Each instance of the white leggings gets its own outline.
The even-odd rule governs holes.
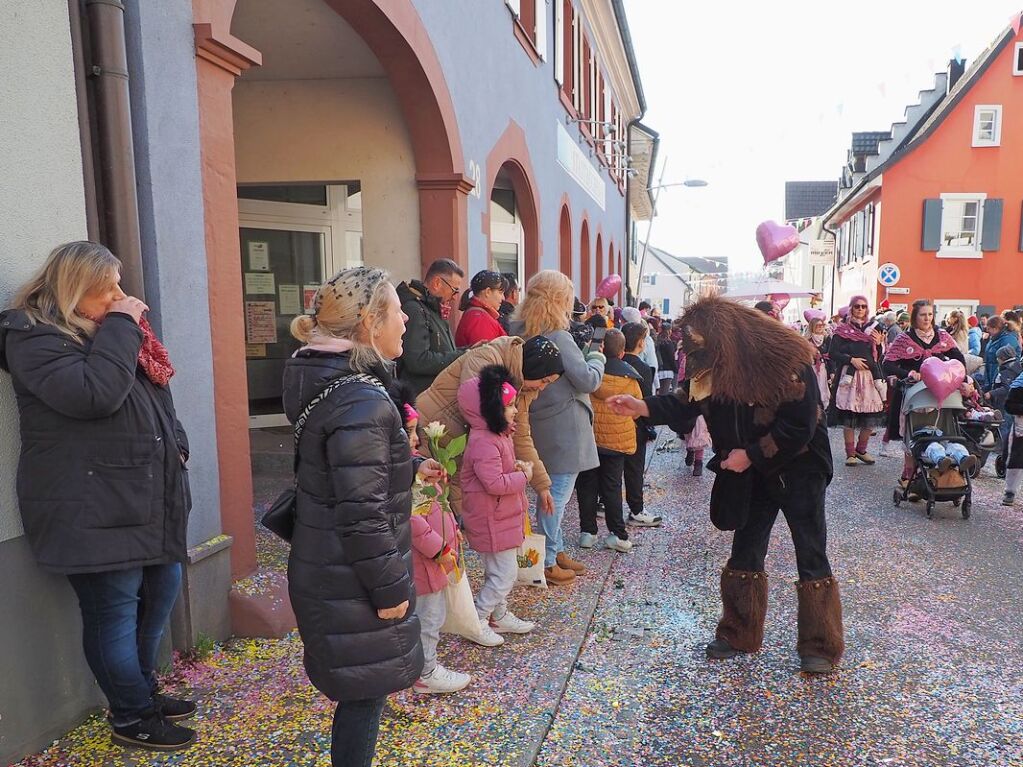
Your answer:
[[[518,574],[517,549],[510,549],[500,552],[480,553],[485,572],[485,581],[476,598],[477,612],[481,620],[488,619],[492,616],[499,620],[507,611],[507,597],[516,583]]]

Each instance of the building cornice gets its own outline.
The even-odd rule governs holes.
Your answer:
[[[642,117],[644,109],[635,84],[639,73],[633,73],[631,58],[622,34],[614,8],[612,0],[578,0],[578,5],[590,31],[592,44],[598,52],[611,88],[618,101],[626,122]]]

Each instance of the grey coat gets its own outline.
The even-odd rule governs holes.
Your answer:
[[[577,473],[598,467],[599,461],[593,429],[593,413],[589,395],[599,388],[604,372],[604,356],[599,354],[584,355],[568,332],[563,330],[544,333],[559,348],[566,372],[556,381],[541,392],[530,408],[530,424],[534,445],[549,474],[566,474]]]

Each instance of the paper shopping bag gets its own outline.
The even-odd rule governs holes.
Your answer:
[[[547,588],[544,570],[545,546],[546,540],[544,535],[532,533],[529,515],[526,513],[524,524],[525,537],[523,543],[518,547],[517,554],[518,571],[517,583],[542,588]]]
[[[441,629],[443,633],[455,634],[471,640],[477,639],[480,631],[480,624],[473,597],[468,577],[463,568],[460,579],[450,583],[444,590],[446,602],[446,614],[445,621]]]

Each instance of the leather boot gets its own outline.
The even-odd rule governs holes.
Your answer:
[[[570,557],[564,552],[558,552],[556,559],[556,563],[558,567],[565,570],[569,570],[573,572],[578,576],[586,572],[586,566]]]
[[[544,569],[546,581],[550,584],[561,585],[565,585],[574,581],[576,575],[573,571],[564,569],[557,565],[555,565]]]
[[[830,577],[822,579],[796,582],[798,602],[798,633],[797,650],[800,656],[802,670],[811,673],[829,673],[835,669],[844,651],[844,635],[841,604],[837,579]]]
[[[768,598],[768,581],[766,572],[737,571],[724,568],[721,577],[722,616],[716,631],[716,638],[707,648],[708,656],[726,658],[738,653],[756,652],[762,646]]]

